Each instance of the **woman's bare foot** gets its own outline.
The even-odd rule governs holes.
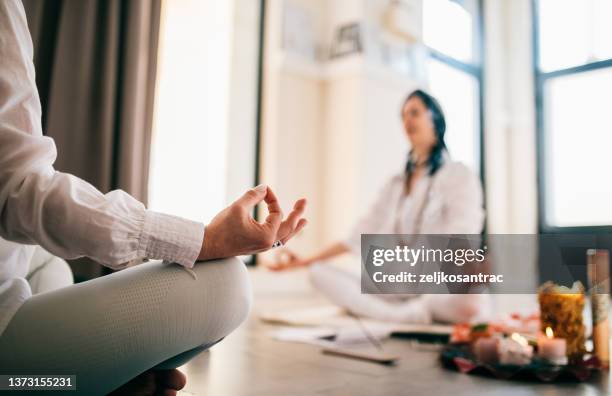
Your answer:
[[[183,373],[176,369],[169,370],[149,370],[143,373],[109,394],[109,396],[125,396],[129,395],[136,396],[151,396],[162,395],[167,396],[176,395],[178,390],[182,389],[186,383],[186,377]]]

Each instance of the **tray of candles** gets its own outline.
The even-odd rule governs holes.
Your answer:
[[[473,326],[457,325],[450,342],[442,351],[440,356],[443,365],[448,368],[458,370],[459,372],[487,376],[494,378],[549,382],[558,381],[586,381],[598,373],[603,367],[597,357],[586,354],[579,356],[567,357],[567,345],[564,339],[555,338],[550,327],[546,335],[536,335],[516,332],[508,333],[501,327],[495,324],[482,323]],[[467,338],[465,335],[467,327]]]
[[[586,297],[584,288],[580,282],[575,282],[571,288],[547,282],[538,289],[539,312],[524,317],[516,313],[505,319],[495,322],[472,325],[460,324],[454,327],[448,345],[441,351],[441,360],[444,366],[465,373],[486,375],[498,378],[543,381],[586,381],[609,367],[609,352],[608,343],[609,335],[607,311],[608,305],[609,285],[603,290],[591,287],[591,307],[593,311],[593,322],[592,349],[588,351],[583,318]]]

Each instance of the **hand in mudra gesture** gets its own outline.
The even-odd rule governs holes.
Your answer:
[[[302,217],[307,201],[303,199],[296,201],[290,214],[284,219],[277,197],[267,185],[260,185],[248,191],[236,201],[216,215],[206,227],[201,251],[198,260],[205,260],[258,253],[270,249],[277,240],[284,245],[307,224],[307,220]],[[252,216],[254,207],[263,200],[266,204],[269,214],[263,222],[257,222]]]
[[[265,263],[265,267],[273,271],[280,271],[299,268],[308,266],[310,263],[309,261],[296,254],[292,251],[288,249],[283,249],[276,254],[275,261],[270,263]]]

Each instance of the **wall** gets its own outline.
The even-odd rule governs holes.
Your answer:
[[[274,187],[283,201],[283,209],[288,212],[292,201],[305,195],[309,200],[307,216],[310,222],[306,231],[292,242],[292,249],[308,254],[346,235],[357,218],[373,200],[380,186],[390,175],[403,169],[407,148],[399,116],[401,101],[415,85],[413,81],[371,61],[362,55],[353,55],[333,61],[325,59],[334,30],[338,25],[366,19],[366,7],[371,14],[373,5],[379,10],[387,2],[347,1],[305,1],[288,0],[308,11],[317,19],[315,36],[319,38],[317,60],[304,59],[283,49],[281,40],[283,8],[284,1],[272,0],[268,2],[266,41],[266,56],[262,143],[262,180]]]
[[[485,154],[487,197],[487,220],[488,232],[497,234],[512,233],[532,234],[537,232],[537,197],[535,108],[531,35],[531,12],[529,0],[486,0],[485,5],[486,42],[485,77]],[[535,256],[525,257],[520,251],[513,257],[506,256],[497,260],[497,265],[512,269],[527,279],[532,279],[535,287],[537,280],[537,265]]]
[[[231,64],[228,125],[227,161],[231,164],[226,169],[227,181],[226,194],[228,203],[232,201],[252,187],[255,181],[255,170],[257,106],[258,96],[257,88],[258,76],[259,46],[259,20],[260,8],[259,1],[249,0],[234,0],[233,15],[233,29],[231,41]]]

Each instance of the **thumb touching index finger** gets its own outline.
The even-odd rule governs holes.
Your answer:
[[[254,207],[265,198],[268,190],[268,186],[264,184],[261,184],[247,191],[236,201],[248,208],[252,208]]]

